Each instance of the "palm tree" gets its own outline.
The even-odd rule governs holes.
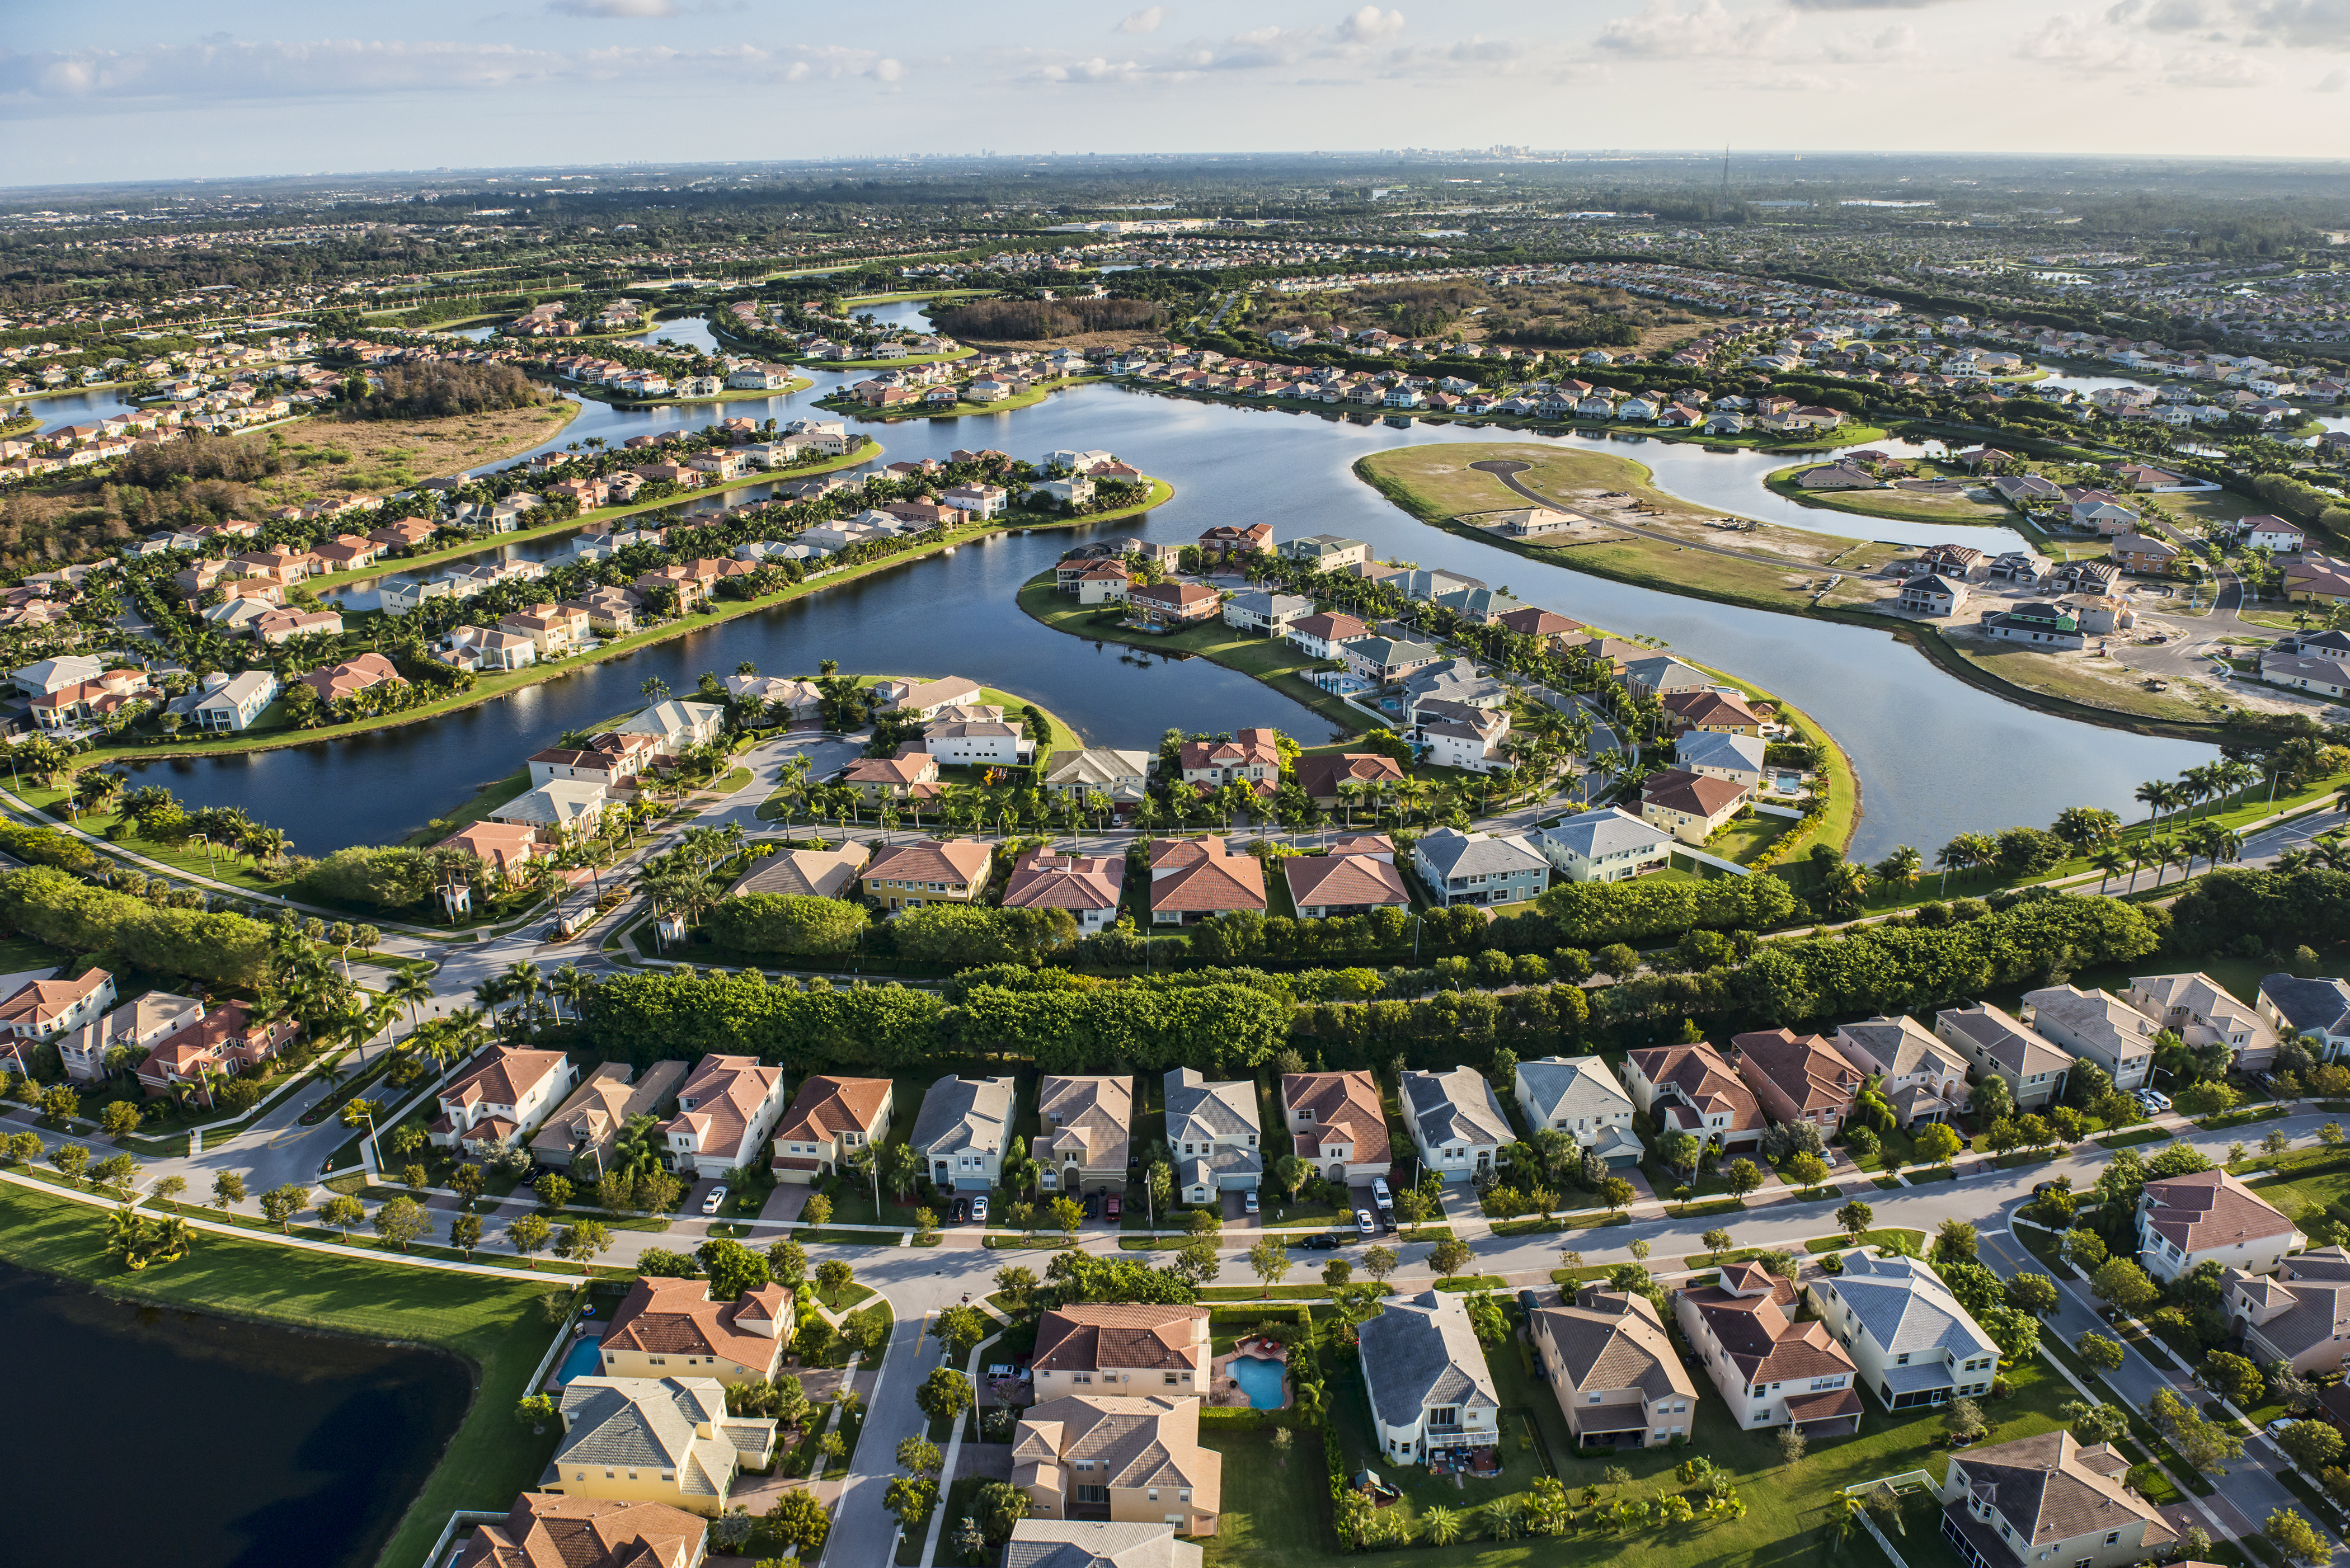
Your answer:
[[[556,1021],[561,1022],[560,1002],[568,1002],[573,1005],[575,1020],[578,1014],[581,1002],[596,987],[596,981],[574,963],[567,962],[558,968],[548,983],[547,990],[556,1002]]]
[[[2134,793],[2134,798],[2148,807],[2154,820],[2158,823],[2162,815],[2178,803],[2176,787],[2166,781],[2147,781],[2140,784]]]
[[[2091,864],[2101,871],[2099,889],[2100,895],[2104,892],[2111,876],[2119,874],[2131,863],[2127,855],[2117,846],[2108,845],[2100,848],[2091,858]]]
[[[517,1000],[519,1012],[527,1019],[535,1014],[537,1000],[545,983],[541,971],[536,963],[526,960],[512,962],[502,973],[509,997]]]

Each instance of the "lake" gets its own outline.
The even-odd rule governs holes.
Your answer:
[[[174,1568],[361,1568],[373,1562],[462,1418],[472,1392],[470,1373],[455,1357],[118,1301],[42,1275],[0,1265],[0,1337],[19,1347],[10,1389],[15,1417],[0,1427],[0,1457],[17,1476],[4,1560],[23,1563],[170,1563]]]
[[[865,424],[893,461],[989,446],[1030,458],[1058,448],[1105,449],[1177,486],[1176,498],[1139,522],[991,538],[580,670],[441,720],[349,740],[241,757],[150,764],[139,773],[196,805],[235,804],[289,833],[305,854],[394,839],[461,805],[478,785],[510,774],[564,731],[629,711],[651,676],[684,691],[705,670],[725,675],[746,659],[765,672],[811,674],[824,658],[859,673],[962,674],[1029,697],[1069,721],[1089,742],[1146,748],[1168,727],[1214,732],[1267,723],[1321,742],[1329,724],[1251,680],[1201,660],[1171,661],[1049,633],[1017,609],[1016,587],[1091,534],[1188,541],[1214,523],[1271,521],[1279,538],[1326,531],[1368,541],[1378,556],[1468,573],[1562,614],[1622,633],[1642,632],[1787,698],[1825,725],[1853,757],[1866,796],[1854,854],[1873,858],[1903,843],[1931,852],[1959,832],[2045,825],[2064,806],[2091,804],[2133,815],[2136,785],[2213,759],[2212,747],[2082,724],[2011,703],[1957,681],[1884,632],[1728,606],[1607,581],[1422,525],[1352,475],[1351,465],[1365,454],[1427,441],[1605,441],[1428,424],[1404,430],[1301,410],[1253,410],[1099,384],[1065,389],[1015,413]],[[1653,467],[1665,489],[1749,515],[1779,515],[1759,476],[1785,460],[1643,439],[1608,445]],[[816,371],[817,387],[793,396],[629,411],[593,402],[552,445],[705,424],[720,414],[788,420],[856,372]],[[1822,530],[1897,538],[1905,525],[1804,510],[1804,520]],[[1920,530],[1985,545],[2004,529]]]

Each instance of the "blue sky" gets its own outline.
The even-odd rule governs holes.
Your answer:
[[[934,151],[1170,152],[1444,147],[1943,149],[2199,155],[2336,155],[2350,63],[2350,0],[1570,0],[1357,6],[1270,0],[1132,6],[1035,0],[823,7],[790,0],[527,0],[496,8],[421,0],[377,6],[113,0],[103,6],[13,6],[0,50],[0,110],[12,183],[424,167],[818,157]]]

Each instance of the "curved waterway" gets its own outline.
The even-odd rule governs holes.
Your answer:
[[[1853,757],[1866,796],[1855,853],[1873,857],[1903,842],[1932,850],[1959,832],[2049,822],[2064,805],[2095,804],[2129,814],[2137,784],[2211,759],[2213,748],[2077,723],[2012,704],[1958,682],[1884,633],[1708,602],[1595,578],[1420,524],[1352,475],[1362,455],[1422,442],[1561,440],[1620,452],[1649,466],[1661,487],[1708,506],[1830,532],[1928,544],[1953,535],[1987,548],[2007,530],[1891,524],[1797,506],[1769,494],[1759,481],[1786,458],[1624,436],[1555,436],[1430,424],[1405,430],[1306,411],[1242,409],[1102,384],[1065,389],[1014,413],[868,425],[894,461],[988,446],[1032,458],[1056,448],[1106,449],[1176,485],[1176,498],[1140,521],[987,539],[581,670],[443,719],[338,742],[244,756],[149,764],[140,772],[196,804],[236,804],[290,834],[307,854],[394,838],[449,810],[563,732],[632,710],[650,677],[683,691],[705,670],[726,674],[745,659],[769,673],[809,672],[825,658],[862,672],[963,673],[1030,697],[1067,719],[1089,742],[1147,746],[1167,727],[1211,731],[1272,724],[1320,742],[1329,724],[1250,679],[1198,659],[1170,660],[1048,632],[1017,609],[1015,589],[1083,538],[1132,534],[1180,542],[1218,523],[1269,521],[1280,538],[1326,531],[1369,541],[1378,556],[1467,573],[1564,614],[1621,632],[1644,632],[1782,695],[1824,722]],[[816,370],[814,389],[776,398],[629,410],[593,402],[547,447],[703,425],[722,415],[786,420],[813,413],[813,400],[863,373]],[[707,323],[672,319],[646,335],[697,342]],[[918,305],[877,306],[882,318],[920,326]]]

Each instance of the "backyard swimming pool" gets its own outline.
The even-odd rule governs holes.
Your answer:
[[[1252,1407],[1265,1409],[1279,1408],[1286,1403],[1284,1388],[1284,1365],[1280,1361],[1238,1355],[1228,1363],[1228,1373],[1248,1396]]]
[[[577,1341],[567,1353],[556,1372],[557,1384],[565,1386],[577,1377],[597,1375],[600,1370],[600,1341],[595,1338],[583,1338]]]

